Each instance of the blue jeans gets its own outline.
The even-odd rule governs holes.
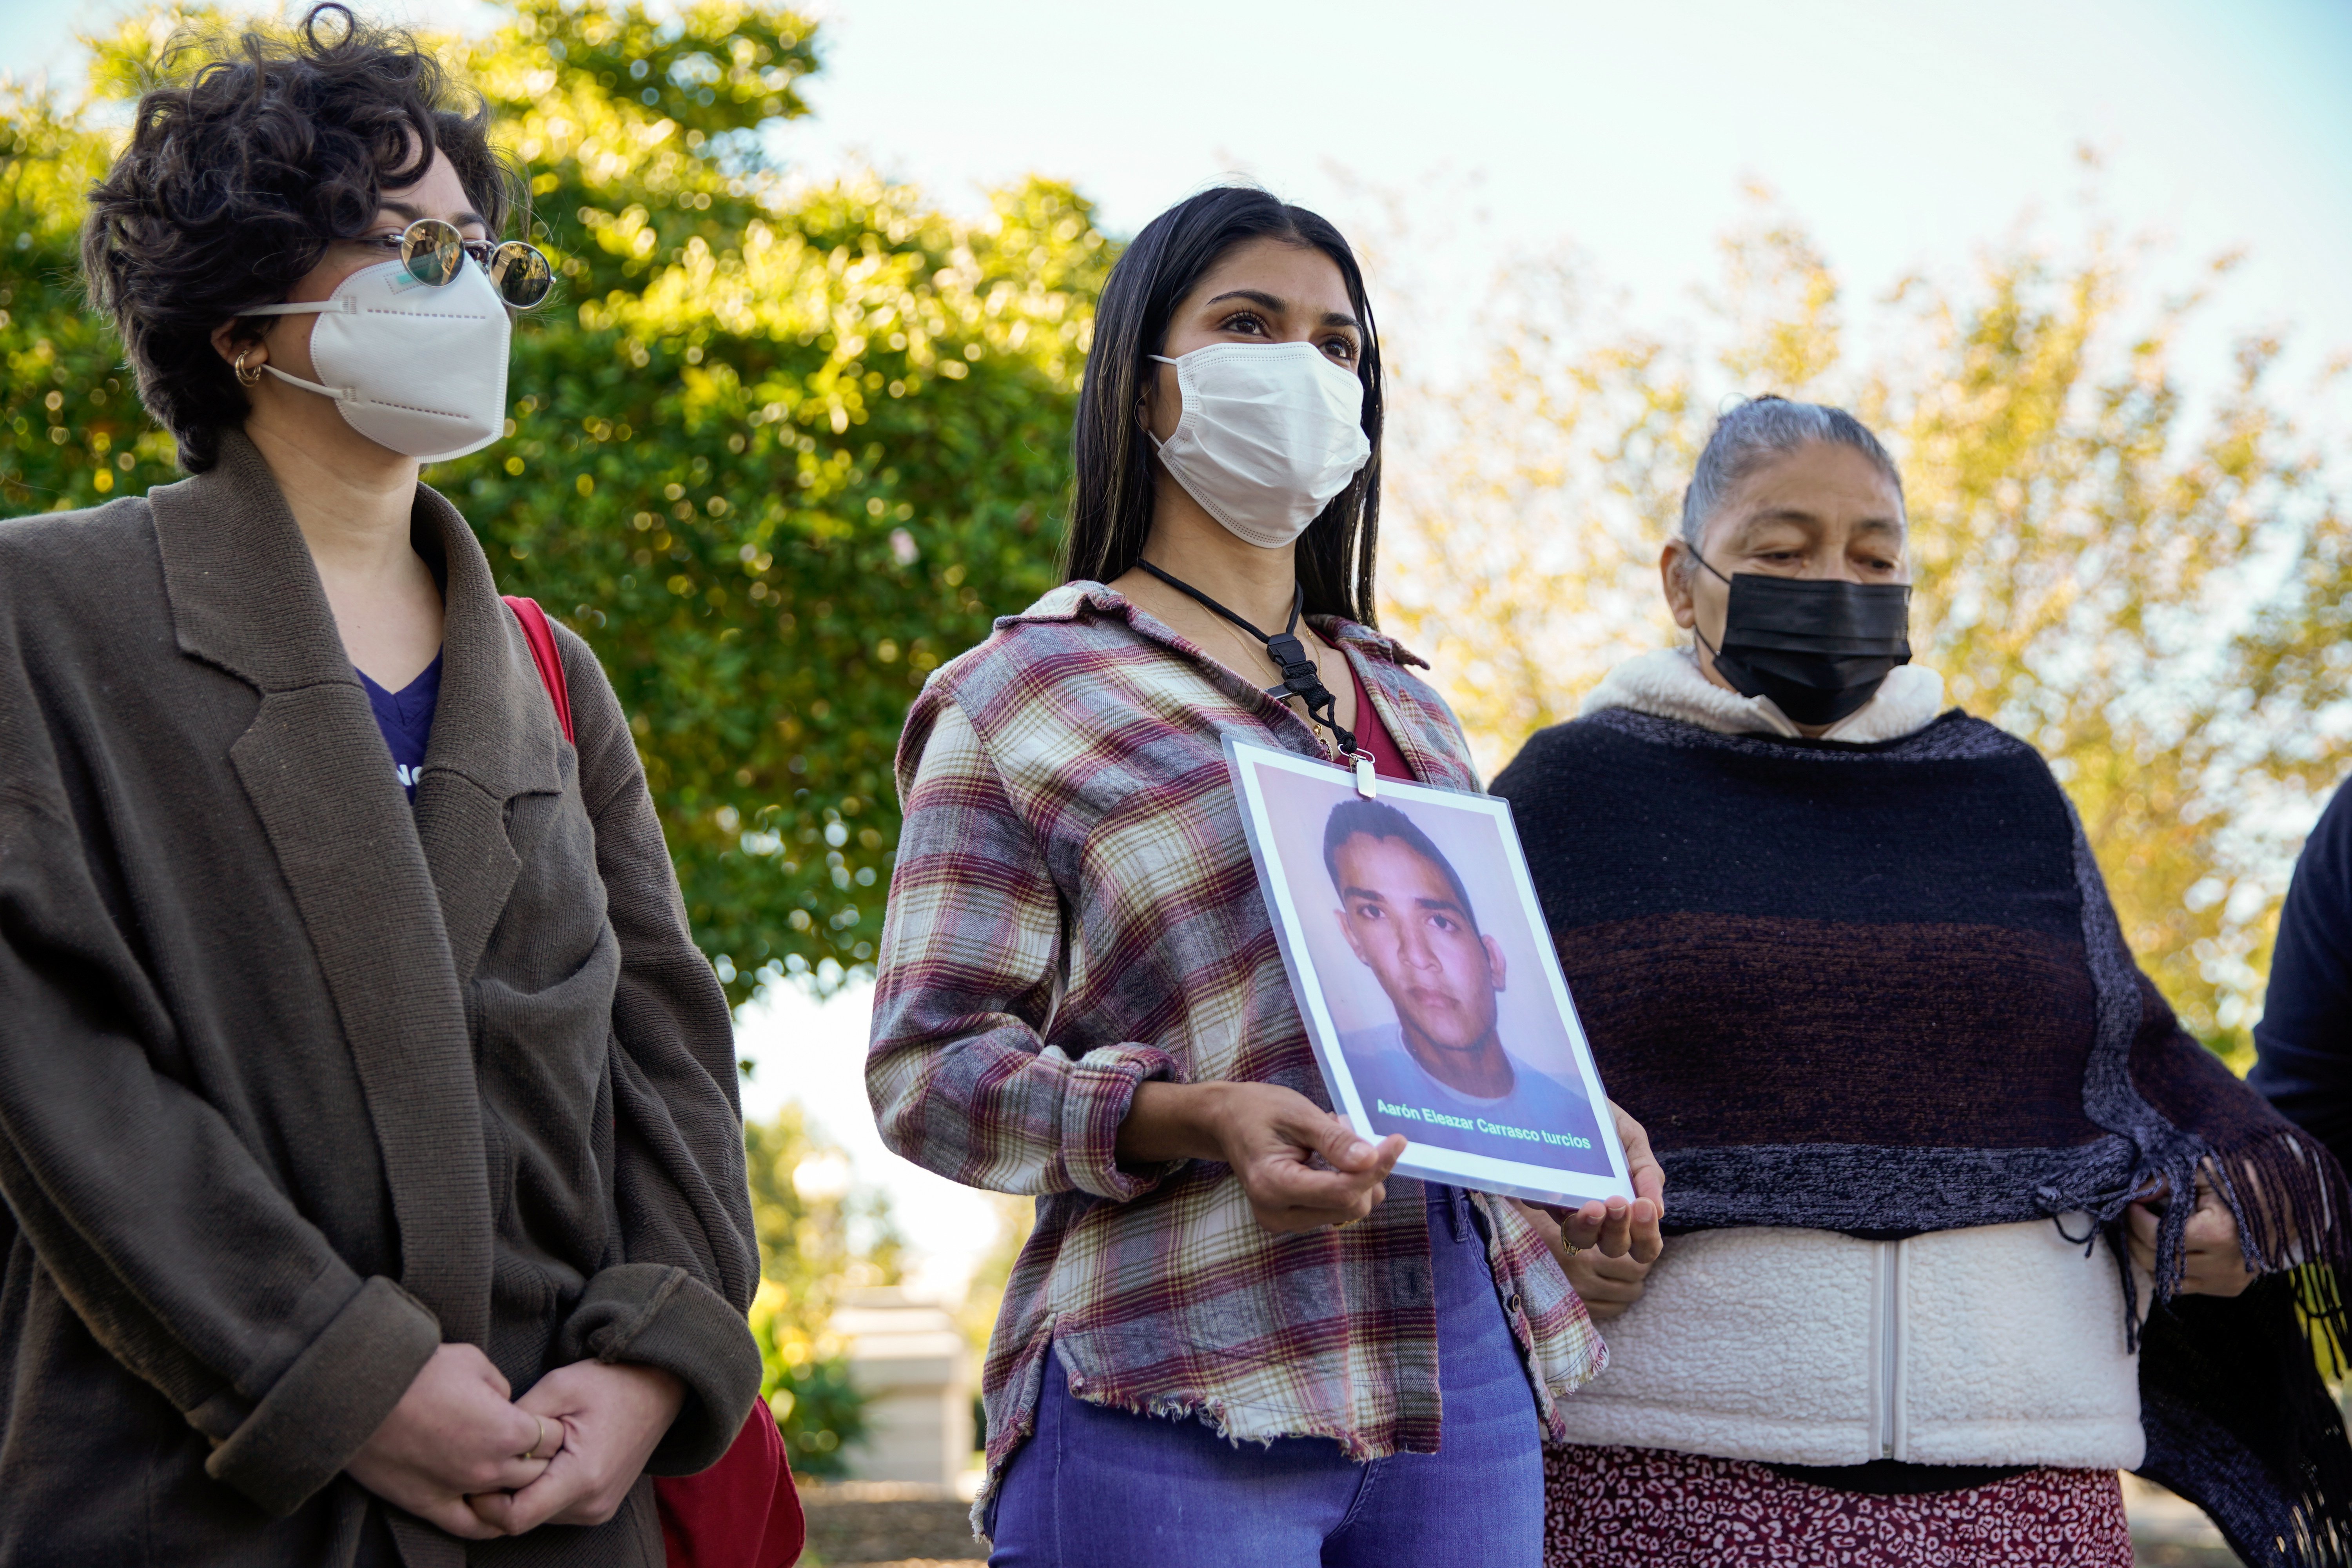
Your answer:
[[[1532,1390],[1502,1313],[1475,1213],[1458,1190],[1431,1185],[1428,1205],[1438,1329],[1443,1451],[1351,1462],[1331,1439],[1296,1437],[1234,1446],[1199,1420],[1149,1417],[1090,1404],[1070,1394],[1066,1373],[1050,1367],[1044,1379],[1034,1434],[1011,1459],[994,1505],[992,1568],[1540,1568],[1544,1479]]]

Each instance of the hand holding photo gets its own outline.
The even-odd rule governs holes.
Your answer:
[[[1324,763],[1228,738],[1226,747],[1263,889],[1332,1103],[1369,1140],[1400,1132],[1410,1141],[1398,1173],[1570,1206],[1595,1198],[1632,1194],[1624,1154],[1540,917],[1505,801],[1381,780],[1368,796],[1351,775]]]

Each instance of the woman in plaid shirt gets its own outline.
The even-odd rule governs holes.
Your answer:
[[[1257,885],[1221,745],[1228,731],[1333,761],[1352,744],[1393,775],[1465,791],[1479,788],[1459,727],[1406,651],[1371,628],[1381,385],[1370,313],[1352,251],[1325,220],[1251,189],[1200,194],[1148,225],[1118,263],[1102,298],[1079,416],[1067,582],[931,678],[909,716],[897,766],[905,820],[883,942],[867,1083],[884,1137],[898,1153],[968,1184],[1038,1196],[1037,1226],[1013,1270],[985,1365],[989,1479],[975,1511],[1001,1564],[1525,1564],[1540,1560],[1543,1438],[1561,1435],[1554,1403],[1600,1371],[1605,1352],[1553,1249],[1656,1255],[1662,1180],[1639,1126],[1618,1115],[1639,1193],[1553,1219],[1507,1202],[1389,1176],[1403,1140],[1367,1144],[1329,1110]]]

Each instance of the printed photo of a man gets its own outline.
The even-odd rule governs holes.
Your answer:
[[[1378,800],[1350,798],[1332,809],[1323,835],[1323,862],[1341,904],[1336,914],[1349,950],[1379,982],[1397,1021],[1344,1034],[1339,1043],[1377,1134],[1398,1132],[1415,1142],[1498,1158],[1544,1161],[1605,1174],[1610,1163],[1583,1090],[1516,1058],[1499,1037],[1499,996],[1509,980],[1503,947],[1483,932],[1462,879],[1438,847],[1403,811]]]

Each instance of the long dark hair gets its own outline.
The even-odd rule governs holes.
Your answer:
[[[1306,530],[1297,545],[1297,568],[1306,610],[1374,625],[1374,573],[1382,421],[1382,387],[1378,340],[1359,264],[1347,242],[1326,219],[1253,187],[1221,187],[1198,194],[1157,216],[1130,243],[1110,273],[1098,306],[1074,434],[1076,490],[1063,562],[1064,580],[1111,581],[1138,564],[1153,520],[1155,478],[1151,447],[1135,414],[1152,354],[1162,350],[1171,312],[1227,251],[1252,239],[1269,238],[1321,251],[1339,267],[1363,336],[1358,369],[1364,386],[1362,426],[1371,447],[1371,458]]]

